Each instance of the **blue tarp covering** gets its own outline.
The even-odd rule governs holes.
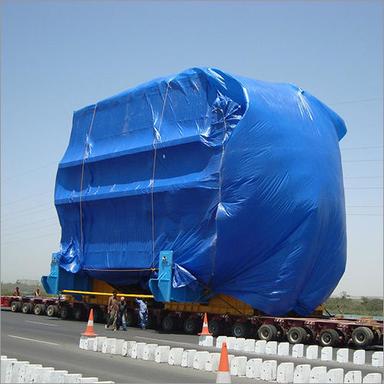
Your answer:
[[[150,268],[157,267],[160,250],[173,250],[175,263],[217,293],[228,294],[272,315],[280,315],[292,310],[305,316],[330,295],[344,272],[346,259],[345,209],[341,162],[338,142],[346,133],[345,124],[340,117],[313,96],[294,85],[269,83],[231,75],[213,68],[194,68],[171,77],[157,79],[75,112],[70,142],[57,173],[55,202],[62,229],[60,266],[73,273],[84,271],[90,276],[121,286],[133,283],[145,286],[150,276]]]

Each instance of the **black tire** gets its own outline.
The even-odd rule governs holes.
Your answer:
[[[56,305],[49,305],[46,310],[46,313],[48,317],[53,317],[57,315],[58,311],[58,309]]]
[[[201,320],[194,316],[189,316],[191,317],[186,318],[183,324],[183,328],[185,333],[187,334],[196,335],[199,331],[201,328],[201,324],[202,324]]]
[[[67,306],[66,305],[62,306],[59,310],[59,317],[64,320],[68,319],[70,316],[70,308]]]
[[[23,304],[21,309],[22,313],[27,314],[32,312],[33,307],[31,303],[25,303]]]
[[[290,344],[300,344],[304,343],[307,339],[307,333],[305,329],[301,327],[293,327],[289,329],[287,333],[287,339]]]
[[[134,311],[130,310],[128,310],[126,314],[126,323],[127,327],[133,327],[137,326],[138,322],[137,316]]]
[[[277,340],[277,333],[278,333],[277,329],[274,325],[270,324],[264,324],[260,326],[257,333],[260,340],[270,341],[274,341]]]
[[[333,347],[338,345],[339,343],[339,333],[334,329],[325,329],[320,332],[319,339],[319,344],[324,347],[327,346],[331,346]]]
[[[355,329],[354,329],[352,333],[352,341],[355,346],[360,348],[364,348],[369,346],[373,344],[374,339],[374,335],[371,329],[366,327],[359,327]]]
[[[232,330],[232,334],[234,337],[241,338],[245,338],[249,336],[250,330],[250,325],[247,323],[241,322],[237,322],[233,325]]]
[[[20,312],[21,310],[22,305],[21,302],[15,301],[14,300],[11,304],[11,311],[14,312]]]
[[[225,333],[225,327],[222,320],[214,319],[210,321],[209,320],[208,328],[210,333],[215,337],[216,337]]]
[[[101,308],[97,307],[93,307],[94,315],[94,322],[97,323],[105,323],[105,314],[103,310]],[[89,314],[91,308],[89,308],[85,315],[86,315],[86,320],[88,320]]]
[[[84,307],[78,305],[73,308],[73,316],[74,320],[81,321],[87,320],[86,319],[86,315]]]
[[[169,333],[176,329],[176,321],[175,317],[171,315],[168,315],[163,318],[161,323],[161,327],[163,331]]]
[[[45,309],[44,305],[40,304],[36,304],[33,309],[34,314],[37,315],[43,315],[45,313]]]

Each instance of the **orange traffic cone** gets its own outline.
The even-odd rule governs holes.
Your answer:
[[[86,329],[84,333],[82,333],[83,336],[92,337],[98,336],[97,335],[94,331],[94,327],[93,322],[94,324],[93,308],[91,308],[90,311],[89,318]]]
[[[200,336],[211,336],[213,335],[209,332],[208,323],[207,315],[205,312],[203,322],[202,329],[201,333],[197,334]]]
[[[231,383],[231,377],[229,367],[228,352],[226,342],[223,342],[222,345],[220,359],[218,370],[217,374],[216,383],[228,384]]]

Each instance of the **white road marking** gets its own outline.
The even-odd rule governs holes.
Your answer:
[[[30,341],[35,342],[47,344],[52,345],[59,345],[61,344],[50,342],[34,339],[22,337],[14,335],[8,335],[9,337],[18,339]]]
[[[56,327],[60,325],[54,324],[49,324],[41,322],[32,321],[26,320],[25,322],[36,324],[41,324],[43,325]]]

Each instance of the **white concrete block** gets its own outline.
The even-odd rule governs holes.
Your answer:
[[[333,357],[333,347],[328,346],[326,347],[321,348],[320,356],[322,361],[332,361]]]
[[[332,369],[328,370],[326,380],[327,383],[335,383],[339,384],[344,382],[344,369],[340,368],[334,368],[336,369]]]
[[[341,348],[337,350],[336,355],[336,361],[340,363],[348,363],[349,357],[349,349],[347,348]]]
[[[379,373],[370,373],[363,377],[363,383],[367,383],[374,384],[382,383],[382,375]]]
[[[115,384],[115,382],[113,381],[101,381],[97,383],[101,384]]]
[[[300,343],[298,344],[294,344],[292,347],[292,357],[297,358],[302,358],[304,355],[304,344],[300,344]]]
[[[256,340],[252,339],[245,339],[244,346],[244,352],[254,352],[255,350],[255,346]]]
[[[278,344],[277,353],[280,356],[289,356],[289,345],[291,345],[287,342],[282,342]]]
[[[55,370],[50,373],[50,383],[64,383],[64,378],[67,373],[68,375],[68,371],[64,370]]]
[[[226,343],[227,337],[228,336],[218,336],[216,340],[216,348],[221,348],[222,346],[222,344],[225,340]]]
[[[194,356],[193,364],[193,368],[199,370],[205,370],[205,366],[210,354],[209,353],[208,351],[197,351]]]
[[[180,366],[182,362],[182,358],[184,349],[182,348],[171,348],[169,353],[168,364],[171,365]]]
[[[122,356],[126,356],[131,357],[133,348],[136,343],[136,341],[127,341],[123,343],[122,348]]]
[[[96,338],[96,344],[95,342],[93,351],[97,352],[101,352],[102,350],[102,348],[104,341],[108,338],[103,336],[99,336],[97,337]]]
[[[64,375],[64,383],[79,383],[82,381],[80,381],[82,376],[81,374],[71,373],[67,373],[69,374]]]
[[[294,363],[289,362],[285,362],[278,365],[277,370],[277,382],[286,384],[287,383],[293,383],[294,371]]]
[[[98,378],[96,377],[88,377],[84,378],[84,377],[80,379],[80,383],[88,384],[89,383],[96,383],[98,382]]]
[[[41,367],[35,369],[33,374],[31,377],[31,382],[38,383],[49,383],[50,381],[50,375],[54,370],[54,368],[52,367]]]
[[[31,364],[27,361],[16,361],[14,365],[11,373],[11,377],[9,382],[13,383],[24,382],[24,379],[27,365]]]
[[[36,372],[37,368],[42,368],[42,365],[40,364],[29,364],[26,368],[24,379],[24,382],[29,383],[35,382],[36,380]]]
[[[310,383],[326,383],[327,371],[327,367],[323,366],[319,366],[317,367],[313,367],[310,372],[309,384]]]
[[[131,356],[130,357],[134,359],[143,359],[144,347],[145,349],[146,343],[140,342],[139,343],[135,343],[132,348]]]
[[[266,346],[267,342],[264,340],[257,340],[255,344],[255,353],[260,354],[265,354]]]
[[[362,372],[360,371],[348,371],[345,375],[344,379],[344,383],[354,384],[358,384],[362,383]]]
[[[365,364],[366,354],[365,355],[365,350],[355,350],[353,354],[353,363],[358,365],[362,365]]]
[[[123,343],[126,341],[123,339],[116,339],[115,343],[112,344],[111,349],[111,354],[117,354],[121,355],[122,353],[122,349]]]
[[[160,363],[168,363],[169,356],[170,350],[170,346],[159,346],[156,348],[155,357],[155,362]]]
[[[232,375],[241,377],[246,375],[247,356],[236,356],[231,360],[230,369],[230,374]]]
[[[188,349],[190,350],[185,350],[183,351],[182,360],[181,366],[184,367],[189,367],[189,368],[193,367],[194,356],[197,351],[193,349]]]
[[[226,341],[227,345],[227,349],[233,350],[234,349],[235,341],[236,343],[236,338],[234,337],[227,337]]]
[[[115,338],[106,338],[108,339],[104,340],[102,347],[102,351],[100,352],[107,354],[111,354],[111,352],[113,345],[115,345],[117,339]]]
[[[1,378],[5,380],[0,382],[10,383],[11,378],[14,367],[17,362],[17,359],[10,358],[6,358],[1,360]]]
[[[158,344],[146,344],[143,351],[143,360],[149,361],[150,360],[154,361],[155,359],[155,355]]]
[[[309,359],[318,359],[318,355],[319,347],[316,345],[311,345],[307,347],[306,352],[306,358]]]
[[[372,366],[376,366],[381,367],[383,366],[383,352],[379,351],[372,353]]]
[[[277,377],[277,361],[275,360],[266,360],[262,363],[260,379],[262,380],[269,381],[275,381]]]
[[[243,351],[244,350],[245,338],[236,338],[236,340],[234,346],[234,350],[241,351]]]
[[[200,335],[199,338],[198,345],[200,346],[213,347],[214,343],[214,341],[213,336],[207,335]]]
[[[301,365],[297,365],[294,371],[294,374],[293,383],[309,383],[310,379],[311,367],[309,364],[303,364]]]
[[[276,355],[277,353],[277,345],[278,345],[277,341],[270,341],[266,343],[265,354],[270,355]]]
[[[87,337],[85,336],[81,336],[79,342],[79,348],[82,349],[88,349],[85,346],[85,341],[86,343]]]
[[[249,378],[253,378],[260,379],[261,373],[262,363],[262,359],[260,358],[252,358],[247,361],[246,372],[246,377]]]
[[[209,357],[206,363],[205,368],[206,371],[215,372],[217,371],[219,365],[220,357],[221,354],[219,353],[210,353]]]
[[[85,348],[89,351],[94,351],[95,345],[97,342],[97,338],[95,337],[91,338],[88,338],[87,344],[87,348]]]

